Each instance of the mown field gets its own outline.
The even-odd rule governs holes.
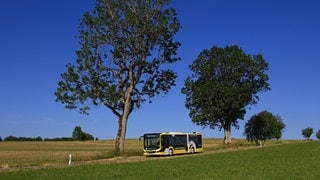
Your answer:
[[[125,151],[126,149],[125,157],[119,158],[115,158],[114,149],[114,140],[96,141],[85,141],[81,142],[77,141],[65,142],[57,142],[47,141],[41,142],[37,141],[33,142],[0,142],[0,172],[6,171],[30,169],[36,169],[46,167],[64,167],[68,165],[69,154],[72,154],[72,165],[79,165],[91,163],[95,163],[98,161],[103,163],[108,162],[123,161],[142,160],[146,157],[142,157],[142,148],[143,144],[137,139],[127,139],[125,145]],[[203,142],[205,151],[210,152],[214,150],[218,150],[231,149],[242,146],[247,147],[249,144],[244,140],[234,140],[234,146],[224,146],[222,143],[222,139],[204,139]],[[283,141],[279,142],[275,141],[270,144],[283,143]]]
[[[45,167],[65,167],[68,163],[70,153],[72,156],[72,165],[77,165],[99,160],[115,161],[120,158],[112,159],[115,156],[114,151],[114,140],[105,140],[103,141],[75,141],[57,142],[47,141],[41,142],[37,141],[33,142],[0,142],[0,172],[2,171],[27,169],[31,169]],[[137,139],[127,139],[125,145],[125,149],[126,151],[125,156],[129,157],[134,156],[142,156],[143,159],[142,152],[142,142]],[[221,139],[204,139],[205,150],[210,151],[208,150],[220,149],[224,148]],[[246,143],[244,140],[235,140],[236,144]]]
[[[51,167],[64,166],[68,164],[69,156],[71,153],[72,157],[72,163],[77,164],[95,160],[104,159],[108,159],[114,157],[114,140],[107,140],[105,141],[59,141],[55,142],[51,141],[46,142],[46,141],[41,142],[37,141],[33,142],[0,142],[0,172],[2,171],[16,169],[24,169],[40,167]],[[137,155],[142,155],[142,142],[133,139],[129,139],[126,143],[127,153],[128,156]]]
[[[81,142],[40,142],[41,145],[34,143],[33,148],[29,146],[31,142],[19,142],[14,143],[0,142],[0,160],[3,171],[0,174],[0,179],[165,179],[169,178],[182,179],[318,179],[320,176],[319,166],[320,154],[320,142],[316,141],[306,142],[295,141],[290,143],[281,141],[270,142],[266,147],[260,148],[253,146],[249,146],[245,141],[241,140],[235,141],[234,146],[222,146],[220,140],[207,139],[203,141],[206,146],[205,152],[193,155],[182,155],[171,157],[158,157],[146,158],[137,154],[141,152],[141,145],[139,141],[133,140],[129,140],[126,149],[132,148],[126,157],[112,158],[113,145],[113,141]],[[70,167],[67,166],[68,158],[68,153],[74,153],[75,161]],[[6,171],[4,166],[15,167],[13,171]],[[30,160],[26,157],[19,155],[21,153],[30,156]],[[8,158],[11,152],[12,159]],[[43,157],[47,152],[46,158]],[[17,157],[13,156],[17,153]]]

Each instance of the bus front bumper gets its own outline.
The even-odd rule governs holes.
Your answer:
[[[156,156],[165,155],[169,155],[169,151],[167,150],[163,151],[157,150],[144,150],[144,153],[142,153],[146,156]]]

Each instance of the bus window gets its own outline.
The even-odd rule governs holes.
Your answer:
[[[171,143],[170,142],[170,136],[166,135],[162,135],[161,138],[162,148],[168,148],[169,147]]]
[[[144,137],[144,148],[147,149],[156,149],[160,148],[160,141],[159,134],[146,134]]]
[[[187,140],[186,135],[175,135],[173,138],[173,145],[176,147],[186,147],[187,143]]]
[[[196,146],[196,148],[202,148],[202,139],[201,135],[190,135],[189,140],[194,142]]]

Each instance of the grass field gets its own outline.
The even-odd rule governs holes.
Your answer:
[[[95,160],[102,159],[110,158],[114,156],[114,140],[108,140],[106,141],[85,141],[81,142],[77,141],[55,142],[48,141],[48,142],[4,142],[0,142],[0,172],[6,170],[11,169],[21,169],[37,167],[42,166],[62,166],[67,165],[70,153],[72,156],[72,160],[74,163],[78,163]],[[127,140],[126,145],[128,149],[127,155],[142,155],[142,144],[137,140]]]
[[[41,142],[37,141],[33,142],[0,142],[0,171],[31,169],[42,167],[52,167],[67,166],[70,153],[72,156],[72,164],[74,165],[81,164],[96,160],[107,159],[109,160],[114,157],[114,140],[106,140],[104,141],[86,141],[54,142],[50,141],[46,142]],[[137,139],[128,139],[125,144],[126,156],[142,156],[142,143]],[[206,150],[211,150],[224,148],[221,139],[204,139],[204,145]],[[235,140],[239,144],[246,141],[241,140]]]
[[[140,156],[136,156],[133,158],[111,158],[126,161],[113,161],[97,160],[90,163],[84,163],[91,159],[93,160],[96,155],[105,151],[112,152],[113,144],[108,141],[104,142],[75,142],[72,149],[67,142],[59,148],[54,142],[51,146],[57,148],[53,150],[45,146],[38,152],[54,152],[58,155],[63,152],[66,153],[59,160],[55,161],[49,158],[46,160],[35,160],[33,164],[41,164],[46,161],[58,163],[64,161],[63,165],[67,163],[67,157],[65,157],[69,152],[78,153],[78,155],[82,155],[77,164],[68,167],[62,165],[49,168],[34,169],[5,172],[0,173],[0,179],[165,179],[169,178],[182,179],[318,179],[320,176],[320,171],[318,170],[320,157],[320,141],[306,142],[281,143],[281,145],[258,148],[247,147],[247,144],[243,141],[235,142],[235,147],[225,147],[221,145],[221,141],[213,140],[205,140],[203,143],[208,145],[205,153],[190,155],[185,155],[170,157],[165,157],[147,158]],[[126,147],[136,148],[137,152],[141,151],[141,146],[133,140],[129,140]],[[2,154],[4,145],[0,143],[1,152],[0,159],[3,164]],[[27,149],[25,144],[26,148],[20,152],[27,152],[36,148]],[[13,152],[19,150],[13,148],[18,145],[11,144]],[[105,147],[109,142],[112,147]],[[38,156],[35,151],[33,156]],[[6,160],[7,165],[11,160]],[[86,157],[86,153],[92,154]],[[73,148],[79,147],[78,151]],[[65,152],[66,148],[71,151]],[[28,161],[25,159],[22,164]],[[56,154],[51,155],[56,157]]]

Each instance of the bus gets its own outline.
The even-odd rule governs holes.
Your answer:
[[[170,156],[176,154],[192,153],[201,152],[203,151],[202,142],[202,137],[201,133],[197,132],[188,133],[178,132],[164,132],[160,133],[149,133],[145,134],[140,138],[143,138],[144,142],[144,149],[143,147],[144,155],[147,156],[168,155]]]

